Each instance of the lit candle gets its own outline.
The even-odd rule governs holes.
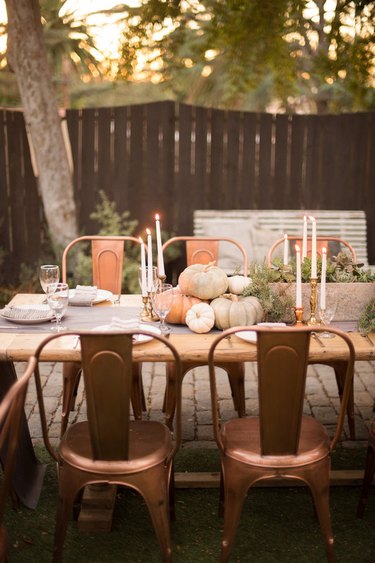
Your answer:
[[[158,276],[160,277],[165,276],[164,264],[162,246],[161,234],[160,223],[159,214],[155,214],[156,225],[156,229],[157,251],[157,264]]]
[[[140,237],[139,236],[139,240],[141,244],[141,287],[142,297],[148,296],[147,295],[147,287],[146,268],[145,247],[145,245],[142,238]]]
[[[327,252],[326,248],[322,248],[322,260],[321,281],[320,302],[320,309],[326,310],[326,281],[327,259]]]
[[[301,308],[302,306],[302,290],[301,269],[301,256],[300,249],[298,245],[295,245],[296,255],[296,308]]]
[[[284,234],[284,249],[283,262],[284,266],[288,265],[288,244],[289,246],[288,235],[286,234]]]
[[[152,242],[151,233],[150,229],[146,229],[147,237],[147,248],[148,254],[147,259],[148,257],[147,266],[148,266],[147,273],[148,274],[147,281],[147,289],[150,293],[152,289],[153,280],[152,271],[153,262],[152,251]]]
[[[311,264],[311,278],[316,280],[317,276],[317,259],[316,238],[316,222],[315,218],[310,216],[309,218],[312,223],[312,243]]]
[[[305,258],[306,258],[307,254],[307,218],[305,214],[303,222],[303,230],[302,249],[302,257],[301,255],[302,263]]]

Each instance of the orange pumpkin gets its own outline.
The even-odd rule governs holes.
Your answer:
[[[178,286],[173,291],[174,295],[173,302],[172,306],[166,318],[166,321],[172,324],[185,324],[185,320],[187,311],[194,305],[203,301],[201,299],[183,294]]]

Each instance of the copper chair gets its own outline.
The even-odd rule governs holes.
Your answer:
[[[259,481],[273,479],[295,479],[303,482],[310,488],[324,539],[328,561],[335,561],[333,544],[334,540],[331,527],[329,501],[330,454],[335,447],[342,432],[345,410],[353,382],[354,348],[350,339],[344,332],[331,328],[325,328],[345,341],[348,349],[346,377],[343,395],[334,435],[331,439],[322,424],[312,417],[303,415],[303,408],[311,331],[319,332],[324,329],[308,327],[297,328],[291,327],[272,329],[257,326],[250,328],[257,333],[257,354],[259,415],[233,419],[221,424],[217,409],[217,395],[215,375],[215,358],[218,354],[221,341],[236,332],[249,330],[249,327],[238,327],[227,330],[214,341],[210,349],[208,358],[210,379],[213,425],[215,439],[221,452],[221,486],[224,515],[224,528],[221,546],[221,562],[227,561],[232,547],[239,520],[244,499],[249,488]]]
[[[371,425],[369,429],[369,435],[368,446],[365,464],[365,468],[363,482],[358,505],[357,510],[357,516],[361,518],[365,515],[364,514],[365,508],[367,504],[370,488],[372,484],[375,472],[375,419]]]
[[[62,260],[62,281],[67,283],[68,258],[72,249],[83,242],[91,242],[92,272],[93,284],[99,288],[110,291],[115,295],[120,296],[122,287],[123,264],[125,240],[139,245],[140,241],[134,236],[108,236],[90,235],[79,237],[70,242],[63,251]],[[81,370],[79,363],[67,362],[63,365],[63,391],[62,416],[64,421],[68,413],[74,409],[75,398],[80,378]],[[132,403],[135,416],[140,418],[142,411],[145,407],[141,371],[141,364],[135,364],[134,369],[134,381]],[[64,433],[65,426],[63,423],[61,428]]]
[[[356,253],[352,245],[343,239],[331,236],[317,236],[317,253],[320,257],[323,247],[327,249],[328,256],[335,254],[341,250],[346,250],[350,253],[353,263],[355,264],[357,260]],[[324,362],[324,365],[328,365],[334,369],[337,384],[340,398],[341,400],[344,384],[344,379],[346,371],[345,362],[335,361],[337,362]],[[351,439],[355,439],[354,397],[354,390],[352,389],[348,402],[347,413],[348,422]],[[278,239],[269,250],[267,257],[267,262],[269,266],[271,266],[274,252],[284,244],[284,239]],[[289,238],[289,242],[293,244],[296,243],[302,245],[301,237],[293,236]],[[307,255],[311,255],[311,237],[308,237],[307,242]],[[331,251],[330,242],[335,250]]]
[[[173,512],[173,459],[181,440],[181,367],[178,353],[173,345],[164,337],[145,331],[132,330],[121,332],[104,332],[80,331],[73,333],[80,337],[82,366],[87,408],[87,420],[68,425],[56,450],[49,440],[39,367],[37,362],[35,377],[44,442],[50,454],[56,462],[58,470],[59,500],[56,519],[54,546],[54,562],[62,561],[63,546],[69,519],[76,499],[86,485],[103,483],[127,486],[139,492],[146,502],[162,552],[164,562],[173,560],[169,521],[169,511]],[[132,359],[133,338],[137,335],[148,335],[164,344],[168,349],[177,374],[175,382],[176,406],[176,418],[173,435],[165,424],[159,420],[131,420],[130,407],[133,380],[132,373]],[[45,347],[54,339],[60,338],[61,334],[48,336],[35,352],[35,358],[38,363]]]
[[[4,471],[0,493],[0,563],[7,561],[7,553],[8,539],[7,532],[3,524],[6,503],[8,496],[12,490],[12,480],[15,457],[17,453],[18,442],[21,429],[24,406],[29,380],[33,373],[35,366],[35,360],[30,360],[22,377],[13,384],[2,400],[0,406],[0,450],[4,451],[3,457],[5,458]]]
[[[185,243],[187,266],[194,264],[207,264],[211,262],[218,262],[219,250],[219,244],[223,242],[231,244],[238,249],[242,257],[242,266],[244,275],[248,275],[248,259],[246,251],[242,245],[233,239],[222,237],[177,236],[166,241],[163,245],[163,251],[171,245],[178,243]],[[244,363],[232,364],[234,363],[221,362],[221,367],[227,372],[231,389],[234,404],[239,416],[243,416],[245,409],[244,374]],[[170,426],[173,421],[175,399],[172,392],[173,388],[173,384],[169,385],[170,381],[172,383],[175,377],[173,366],[169,364],[167,367],[167,384],[165,400],[165,409]],[[192,369],[206,364],[182,361],[182,375],[183,377]]]

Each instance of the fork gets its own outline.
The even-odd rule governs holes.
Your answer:
[[[312,334],[312,335],[322,348],[325,348],[325,344],[324,343],[315,332],[310,333]]]

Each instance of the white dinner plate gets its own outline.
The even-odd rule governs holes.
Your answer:
[[[103,325],[95,327],[91,330],[110,332],[116,332],[120,331],[127,330],[126,328],[117,327],[113,327],[110,323],[106,325]],[[141,324],[137,328],[140,330],[146,330],[155,334],[161,334],[160,328],[150,325],[145,324]],[[143,334],[138,334],[133,344],[139,344],[147,342],[152,340],[152,336]],[[132,329],[135,330],[137,329]]]
[[[257,339],[257,332],[255,331],[243,331],[241,332],[236,332],[235,335],[244,340],[249,342],[256,343]],[[286,326],[286,323],[268,323],[264,322],[266,323],[258,323],[258,326],[264,326],[272,328],[273,327],[281,327]]]
[[[92,302],[93,304],[97,304],[108,300],[112,300],[113,299],[113,295],[111,291],[99,289],[98,288],[96,297],[94,298]],[[73,298],[75,294],[75,289],[71,289],[70,291],[69,289],[69,299]],[[78,306],[80,302],[77,302],[73,305]],[[81,303],[85,304],[83,305],[88,305],[87,301]]]
[[[28,325],[39,324],[51,321],[54,315],[48,305],[40,304],[24,304],[24,305],[11,306],[13,313],[7,313],[7,308],[0,310],[1,317],[15,324]]]

